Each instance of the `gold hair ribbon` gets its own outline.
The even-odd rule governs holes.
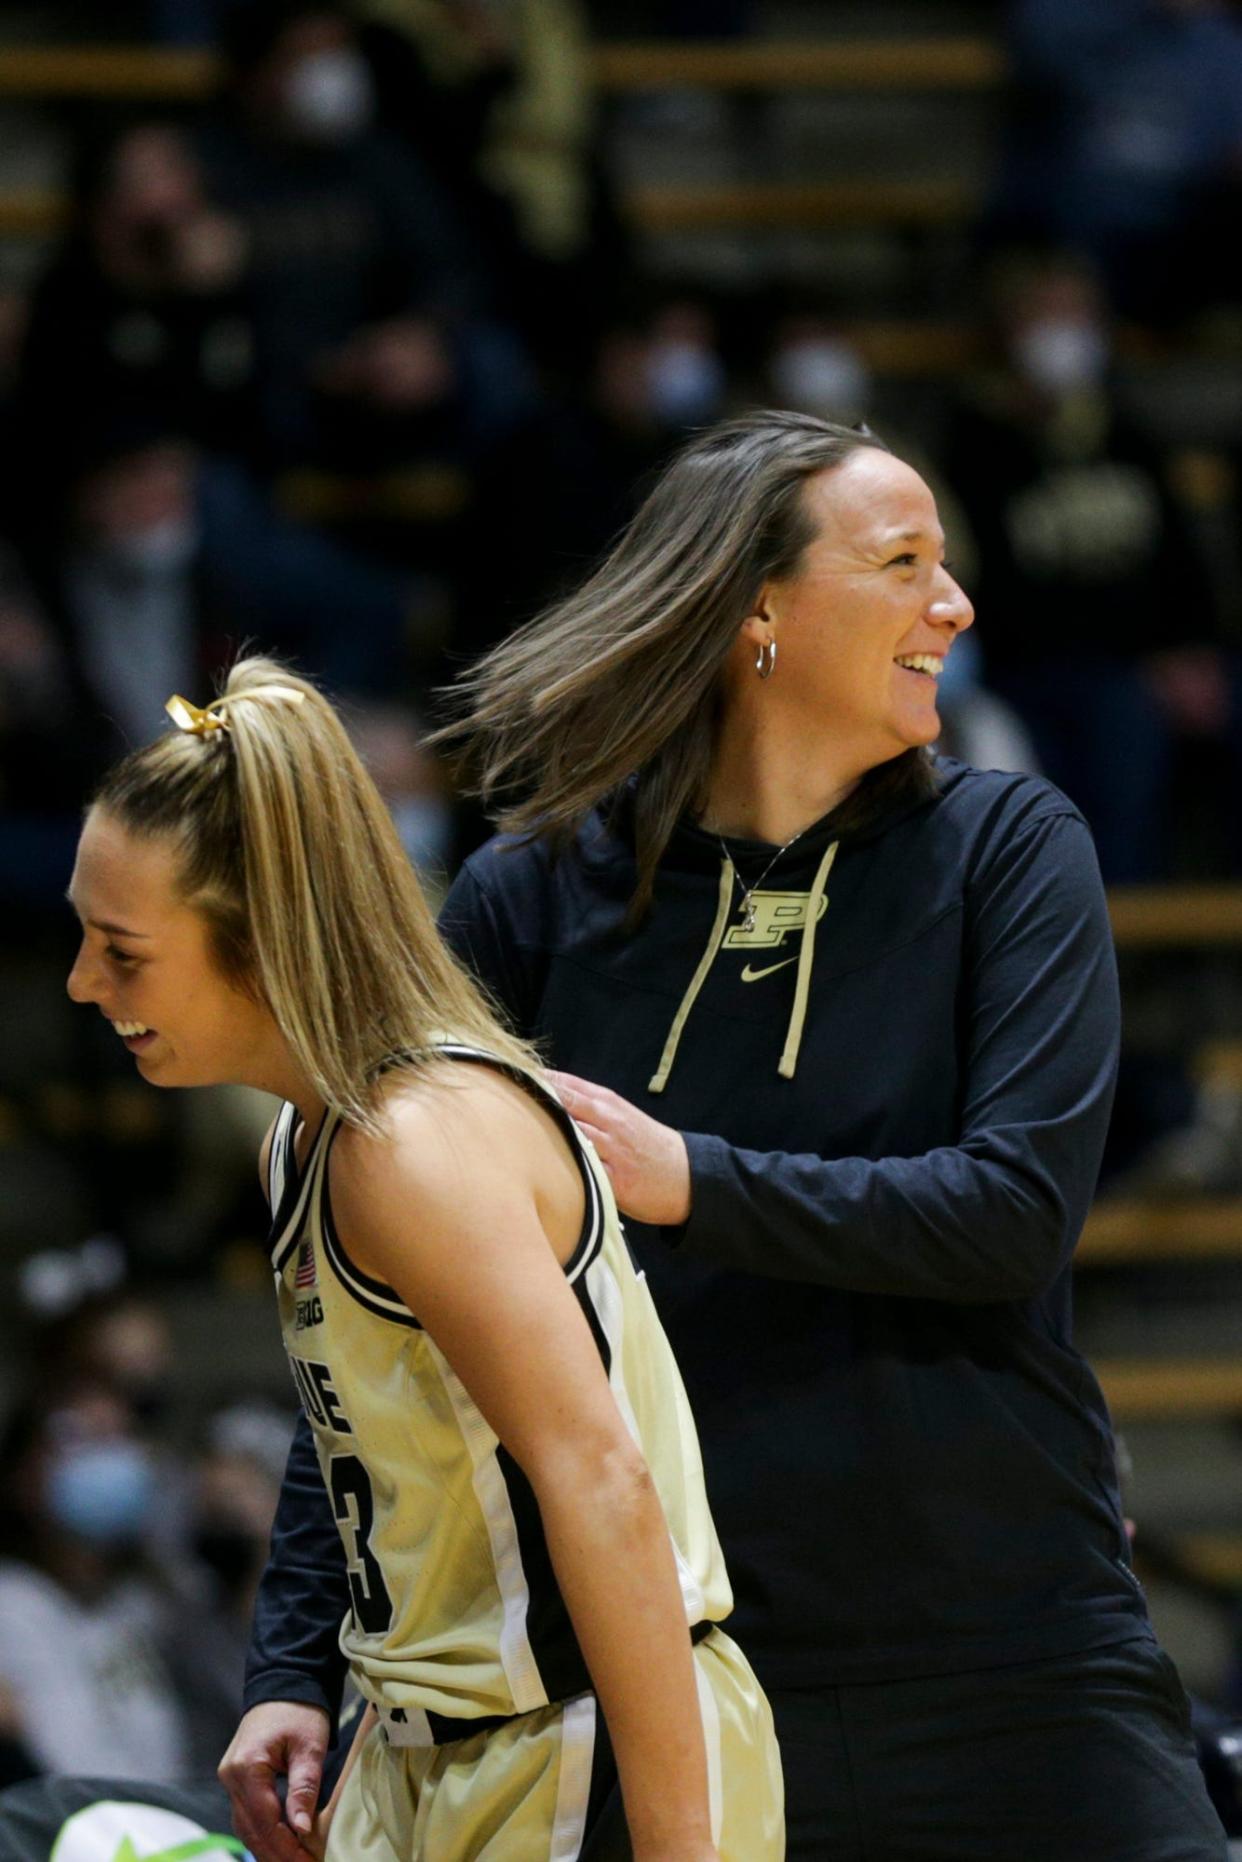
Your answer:
[[[206,707],[198,707],[179,695],[174,695],[166,702],[165,711],[180,729],[202,737],[214,731],[228,728],[228,720],[223,714],[225,708],[242,701],[269,698],[301,706],[306,695],[302,690],[277,684],[255,686],[249,690],[222,697]]]
[[[218,707],[221,701],[205,708],[198,707],[179,695],[174,695],[166,702],[165,711],[180,729],[202,737],[214,731],[226,728],[226,719],[220,714]]]

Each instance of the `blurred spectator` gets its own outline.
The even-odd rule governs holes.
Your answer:
[[[810,413],[825,419],[850,424],[865,416],[872,402],[873,385],[866,361],[828,316],[805,309],[780,317],[764,367],[773,405]]]
[[[73,648],[94,699],[126,744],[143,743],[162,723],[162,705],[169,694],[201,685],[204,636],[192,569],[200,541],[195,495],[194,458],[189,447],[173,439],[106,446],[101,457],[87,465],[71,491],[69,532],[59,593],[66,611]]]
[[[1018,772],[1041,773],[1033,741],[1014,709],[986,688],[983,677],[983,653],[974,634],[958,637],[945,663],[937,694],[937,707],[944,727],[937,747],[940,751],[976,768]]]
[[[79,686],[75,669],[14,551],[0,539],[0,886],[10,907],[60,897],[72,861],[80,799],[92,766],[88,745],[76,730]]]
[[[653,419],[671,436],[715,421],[723,412],[729,385],[714,316],[703,301],[683,299],[668,303],[656,312],[648,325],[642,384]]]
[[[1111,331],[1104,302],[1091,276],[1071,260],[1048,258],[1013,263],[996,278],[996,366],[959,400],[951,422],[943,463],[973,531],[979,566],[971,593],[985,622],[980,633],[990,682],[1017,710],[1032,735],[1043,771],[1082,807],[1094,831],[1106,879],[1119,882],[1156,878],[1167,868],[1167,812],[1173,739],[1178,731],[1233,739],[1231,668],[1218,646],[1207,577],[1153,446],[1129,427],[1117,405],[1110,381]]]
[[[146,122],[103,141],[89,140],[79,149],[73,223],[64,244],[35,290],[19,360],[17,457],[6,461],[25,509],[56,491],[63,437],[102,403],[154,414],[205,444],[239,447],[250,416],[254,344],[244,293],[246,245],[241,222],[211,204],[197,157],[184,133],[166,124]]]
[[[183,1456],[170,1435],[175,1390],[175,1362],[172,1330],[165,1309],[153,1298],[126,1284],[128,1253],[115,1238],[98,1235],[74,1249],[46,1250],[26,1262],[20,1288],[35,1324],[25,1385],[36,1401],[55,1406],[64,1390],[85,1389],[105,1393],[119,1405],[141,1442],[158,1502],[143,1525],[142,1550],[164,1583],[184,1555],[189,1525],[191,1486]],[[161,1265],[175,1267],[175,1257]]]
[[[408,138],[454,202],[473,237],[492,253],[506,311],[513,314],[544,365],[560,374],[584,361],[599,327],[600,311],[621,286],[626,244],[598,154],[586,15],[580,0],[510,0],[502,8],[481,0],[359,0],[360,43],[367,54],[383,118]]]
[[[186,439],[144,420],[117,420],[82,438],[61,524],[49,534],[35,572],[86,687],[83,706],[98,742],[94,761],[149,738],[164,726],[163,703],[172,693],[210,690],[211,674],[239,641],[251,634],[309,662],[323,679],[347,691],[389,691],[404,669],[412,591],[405,577],[375,566],[273,511],[268,500],[240,468],[204,457]]]
[[[264,1566],[289,1440],[292,1418],[262,1401],[246,1399],[215,1413],[208,1423],[204,1450],[194,1470],[190,1504],[188,1562],[182,1579],[180,1607],[166,1613],[163,1629],[165,1659],[182,1696],[189,1725],[192,1775],[210,1777],[235,1730],[240,1712],[245,1663],[255,1591]]]
[[[270,464],[316,463],[342,469],[398,463],[429,451],[458,453],[488,442],[526,411],[530,391],[519,348],[506,330],[489,318],[487,269],[468,243],[442,191],[410,147],[374,126],[375,88],[347,11],[327,0],[258,0],[227,15],[223,37],[230,75],[225,108],[204,133],[202,144],[215,193],[246,227],[264,442]]]
[[[418,719],[409,709],[377,704],[356,707],[349,721],[353,741],[391,812],[405,851],[434,903],[444,897],[455,861],[455,823],[446,769],[424,743]]]
[[[494,304],[500,316],[514,321],[543,368],[577,381],[586,370],[601,323],[600,306],[614,302],[625,285],[630,247],[599,148],[589,34],[601,22],[582,0],[353,0],[352,5],[303,10],[350,20],[349,43],[365,59],[367,83],[358,84],[359,70],[347,81],[359,98],[365,95],[376,120],[412,149],[423,172],[435,182],[475,253],[487,253]],[[263,13],[251,0],[152,0],[152,24],[157,36],[176,43],[234,42],[242,13]],[[630,10],[613,28],[630,37],[658,30],[681,36],[725,37],[746,28],[752,11],[750,0],[714,0],[713,6],[655,6],[655,19],[645,23]]]
[[[998,209],[999,233],[1008,239],[1039,237],[1078,248],[1097,262],[1122,315],[1157,319],[1237,296],[1238,264],[1234,231],[1242,188],[1242,22],[1226,0],[1010,0],[1010,32],[1019,99]]]
[[[39,1768],[23,1737],[20,1711],[14,1697],[8,1688],[0,1684],[0,1791],[38,1775]]]
[[[41,1770],[168,1780],[183,1775],[187,1754],[184,1718],[158,1649],[162,1604],[159,1589],[144,1570],[140,1547],[159,1499],[151,1454],[120,1399],[103,1388],[83,1385],[48,1406],[28,1404],[11,1419],[0,1446],[0,1484],[6,1501],[0,1525],[0,1682],[13,1702],[18,1734]]]
[[[647,479],[691,426],[704,424],[726,411],[731,386],[713,310],[703,299],[679,298],[665,301],[646,315],[611,322],[596,342],[584,390],[561,407],[554,459],[548,462],[548,513],[540,527],[545,597],[550,576],[577,574],[604,548],[637,507]]]
[[[171,1399],[174,1352],[168,1320],[156,1304],[122,1285],[126,1271],[124,1252],[117,1243],[98,1236],[73,1254],[33,1256],[22,1278],[28,1307],[45,1322],[38,1336],[37,1371],[39,1386],[50,1400],[56,1391],[81,1385],[111,1393],[144,1430],[166,1422]]]

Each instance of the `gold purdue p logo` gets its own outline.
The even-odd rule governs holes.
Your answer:
[[[753,928],[740,925],[732,927],[724,938],[724,947],[748,950],[772,949],[779,947],[790,933],[799,933],[805,926],[809,894],[774,891],[757,891],[749,896],[754,918]],[[827,896],[820,898],[817,922],[823,916],[828,904]]]

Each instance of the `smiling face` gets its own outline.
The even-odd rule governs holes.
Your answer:
[[[73,1001],[98,1007],[112,1023],[146,1079],[159,1086],[193,1086],[233,1082],[264,1085],[278,1075],[283,1046],[271,1014],[222,975],[213,958],[207,922],[177,894],[177,853],[170,840],[135,837],[98,807],[89,813],[81,836],[69,895],[83,925],[82,944],[66,985]]]
[[[955,636],[973,622],[972,605],[944,566],[944,538],[930,489],[911,467],[879,449],[864,446],[840,465],[809,480],[802,495],[817,528],[794,576],[765,588],[758,612],[744,626],[748,654],[765,637],[776,641],[779,665],[762,702],[778,701],[791,727],[814,734],[829,733],[860,773],[912,747],[932,743],[940,733],[935,682]]]

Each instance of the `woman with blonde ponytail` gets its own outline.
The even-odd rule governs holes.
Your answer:
[[[342,1542],[350,1602],[339,1636],[369,1710],[330,1820],[300,1802],[238,1810],[238,1832],[262,1861],[325,1846],[331,1862],[375,1854],[416,1862],[631,1854],[640,1862],[774,1862],[783,1853],[780,1772],[767,1704],[742,1655],[717,1626],[732,1607],[684,1391],[645,1286],[630,1263],[606,1176],[524,1044],[507,1032],[438,937],[394,828],[337,715],[314,686],[271,660],[243,659],[209,706],[169,700],[175,730],[127,758],[103,782],[85,818],[70,894],[84,930],[68,991],[103,1012],[153,1085],[249,1084],[282,1100],[262,1154],[282,1333]]]

